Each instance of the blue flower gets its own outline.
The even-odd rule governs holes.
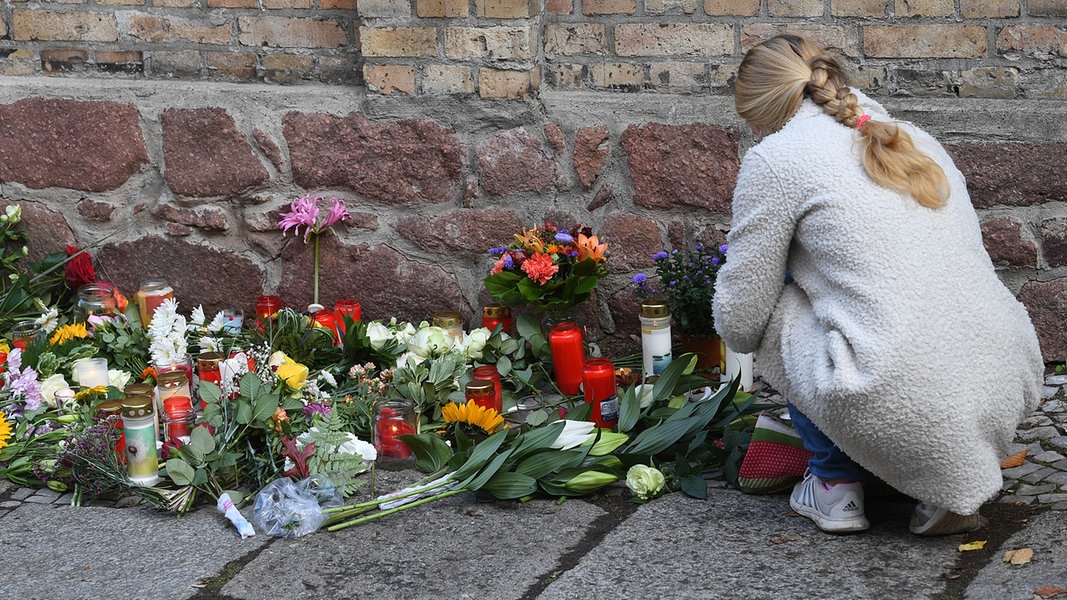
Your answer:
[[[696,244],[695,249],[696,251],[700,251],[703,250],[704,246],[701,244]]]
[[[657,261],[662,260],[667,258],[668,256],[667,252],[663,251],[661,251],[656,253],[652,256],[653,260]]]
[[[572,243],[575,239],[565,231],[567,230],[559,230],[554,237],[555,240],[562,243]]]
[[[506,269],[510,269],[514,268],[514,261],[510,255],[506,255],[503,260],[503,267]]]
[[[646,282],[647,278],[646,274],[642,274],[638,274],[633,276],[632,282],[638,284],[642,284]]]
[[[489,255],[498,255],[503,254],[507,251],[507,247],[496,247],[488,249]]]
[[[669,285],[673,287],[674,286],[678,283],[677,282],[676,280],[671,280],[669,283]]]
[[[728,249],[728,244],[723,244],[718,249],[720,253],[726,253]]]
[[[719,257],[713,257],[711,260],[712,266],[717,266],[719,265],[721,261],[720,261]]]

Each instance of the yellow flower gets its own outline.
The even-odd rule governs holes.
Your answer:
[[[278,406],[270,418],[275,422],[275,432],[282,432],[282,422],[290,420],[288,415],[286,411],[282,408]]]
[[[309,373],[308,367],[302,364],[296,362],[286,357],[285,362],[277,367],[276,373],[279,379],[286,383],[292,390],[299,390],[303,388]]]
[[[52,346],[59,345],[74,339],[80,339],[88,337],[88,332],[85,323],[75,323],[60,326],[53,334],[49,341]]]
[[[544,245],[540,237],[540,232],[537,227],[527,230],[524,226],[522,234],[515,234],[515,239],[524,248],[534,253],[543,253],[545,250]]]
[[[12,436],[12,428],[10,423],[3,412],[0,412],[0,449],[1,449],[9,445],[8,442]]]
[[[504,419],[496,410],[478,405],[472,399],[465,404],[461,404],[449,402],[442,407],[442,415],[447,424],[456,423],[479,428],[487,434],[492,434],[502,427],[504,423]]]
[[[78,391],[74,397],[74,401],[81,403],[88,397],[98,395],[103,396],[107,394],[107,386],[100,385]]]

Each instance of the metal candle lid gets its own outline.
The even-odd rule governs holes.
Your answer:
[[[463,326],[462,325],[462,315],[456,311],[441,311],[433,314],[433,325],[445,329],[449,329]]]
[[[640,316],[647,318],[661,318],[670,316],[670,311],[667,304],[660,302],[651,302],[649,303],[642,303]]]
[[[152,416],[153,412],[152,399],[146,396],[140,395],[132,395],[126,397],[122,402],[122,416],[125,418],[135,418]]]
[[[510,315],[511,311],[508,306],[500,304],[491,304],[483,306],[483,316],[491,318],[502,318]]]

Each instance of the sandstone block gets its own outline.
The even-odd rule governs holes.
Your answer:
[[[651,123],[646,125],[629,125],[622,135],[621,144],[627,155],[627,161],[635,192],[633,202],[637,205],[649,208],[667,208],[675,206],[692,206],[722,213],[728,212],[740,163],[738,157],[738,132],[709,124],[671,125]]]
[[[258,8],[258,0],[207,0],[207,4],[208,8]]]
[[[974,25],[951,25],[925,24],[919,25],[866,26],[863,29],[864,41],[864,50],[867,56],[882,58],[981,58],[985,56],[987,48],[986,28]]]
[[[1067,17],[1067,3],[1062,0],[1028,0],[1028,14],[1032,16],[1057,17]]]
[[[609,88],[630,91],[637,91],[643,88],[646,83],[645,69],[641,64],[618,63],[597,63],[592,66],[591,77],[593,85],[602,88]]]
[[[148,61],[148,69],[151,74],[158,77],[195,79],[199,77],[201,66],[200,52],[189,50],[187,51],[151,51]]]
[[[0,105],[0,181],[17,182],[34,189],[53,187],[98,192],[113,190],[121,186],[149,161],[136,109],[132,105],[102,101],[85,102],[76,100],[29,98],[7,105]]]
[[[545,38],[544,45],[546,54],[569,56],[585,54],[605,55],[608,51],[605,25],[597,23],[550,23],[545,26]]]
[[[234,52],[207,52],[206,57],[206,63],[208,70],[208,75],[215,79],[242,81],[250,81],[256,78],[256,58],[254,54]]]
[[[565,149],[566,145],[564,135],[561,128],[556,123],[549,123],[545,125],[544,130],[545,137],[551,147],[557,151],[561,151]]]
[[[239,16],[238,21],[238,39],[242,45],[253,46],[312,48],[339,48],[348,43],[346,34],[337,20],[271,16]]]
[[[573,0],[546,0],[545,5],[546,11],[553,14],[565,15],[573,13]]]
[[[216,207],[206,207],[199,209],[183,207],[171,203],[163,202],[154,207],[151,211],[153,215],[162,220],[190,227],[194,227],[209,231],[226,231],[229,227],[228,219],[224,211]]]
[[[826,49],[839,51],[848,56],[859,56],[859,45],[857,36],[851,28],[840,26],[834,26],[815,24],[800,24],[780,25],[761,23],[750,24],[741,27],[741,48],[746,52],[756,45],[779,34],[788,33],[798,34],[807,37]]]
[[[649,78],[652,86],[656,88],[680,92],[697,92],[705,88],[709,82],[704,62],[679,62],[672,61],[666,62],[654,63],[650,65]]]
[[[479,94],[482,98],[491,99],[526,99],[534,97],[540,88],[541,78],[539,67],[529,70],[507,70],[484,67],[479,69]]]
[[[76,72],[84,72],[89,56],[88,50],[78,49],[50,48],[40,50],[40,56],[42,69],[45,73]]]
[[[115,73],[143,73],[144,68],[143,55],[141,51],[98,51],[95,54],[95,61],[97,68],[104,72]]]
[[[1040,230],[1042,241],[1042,255],[1048,266],[1052,268],[1067,266],[1067,218],[1058,217],[1043,220],[1040,225]]]
[[[517,19],[528,18],[536,15],[539,8],[539,3],[534,0],[475,0],[476,15],[480,17],[507,19]]]
[[[357,9],[357,0],[320,0],[320,8],[324,10],[346,10],[353,11]]]
[[[610,148],[608,144],[609,134],[606,126],[580,128],[575,136],[574,151],[574,165],[578,175],[580,183],[585,190],[591,189],[592,184],[603,168],[610,154]]]
[[[13,39],[19,41],[73,41],[96,42],[117,42],[118,31],[114,15],[101,13],[65,12],[42,10],[13,10],[11,17],[11,31]]]
[[[284,162],[282,151],[271,135],[262,129],[256,128],[253,131],[253,137],[258,147],[271,162],[277,171],[282,169]]]
[[[895,0],[895,14],[899,17],[940,17],[951,16],[954,11],[953,0]]]
[[[960,97],[998,98],[1007,99],[1014,98],[1017,94],[1019,79],[1018,69],[1010,67],[980,67],[973,69],[965,70],[960,73],[959,93]]]
[[[484,262],[488,265],[492,263],[486,254],[489,249],[506,243],[510,232],[519,232],[523,224],[512,212],[494,207],[483,210],[462,209],[453,211],[432,219],[416,216],[404,217],[397,224],[396,228],[399,235],[422,249],[433,252],[463,252],[487,256]]]
[[[1025,306],[1037,332],[1043,356],[1046,362],[1061,362],[1067,354],[1067,278],[1059,278],[1049,281],[1031,281],[1023,285],[1018,297]]]
[[[479,143],[476,151],[478,170],[483,188],[490,196],[500,196],[530,191],[543,192],[554,187],[558,175],[556,165],[543,150],[539,139],[531,135],[523,128],[518,128],[496,134]]]
[[[1020,13],[1020,7],[1019,0],[960,0],[960,14],[965,18],[971,19],[990,18],[1003,18],[1018,17]]]
[[[155,43],[166,42],[189,42],[201,44],[224,45],[231,43],[231,24],[227,19],[219,17],[193,20],[174,16],[153,15],[140,13],[133,13],[122,24],[125,31],[130,36],[143,41]]]
[[[759,0],[704,0],[704,12],[710,16],[755,16],[759,14],[759,8],[760,4]]]
[[[583,65],[577,64],[561,64],[557,63],[550,65],[548,73],[548,80],[551,86],[558,89],[579,89],[583,88],[583,83],[586,77],[586,69]]]
[[[469,3],[465,0],[417,0],[416,5],[416,13],[419,17],[426,18],[450,18],[465,17],[469,16]]]
[[[14,201],[0,196],[0,212],[4,211],[8,205],[14,204],[22,206],[22,220],[19,225],[20,229],[26,233],[28,239],[26,244],[29,252],[23,260],[26,264],[40,261],[50,254],[56,252],[64,251],[66,245],[80,245],[72,229],[64,215],[59,212],[53,211],[40,203],[26,200]]]
[[[636,0],[584,0],[582,4],[582,10],[583,14],[588,15],[616,14],[634,14],[636,11]]]
[[[99,222],[109,222],[115,209],[113,205],[107,202],[85,198],[78,202],[77,208],[79,214],[90,221]]]
[[[835,17],[885,17],[887,13],[886,8],[888,3],[887,0],[831,0],[831,15]]]
[[[325,114],[310,114],[291,112],[283,117],[283,133],[289,148],[294,180],[300,186],[306,189],[339,187],[348,189],[372,201],[388,205],[409,205],[455,201],[458,197],[463,168],[463,151],[455,133],[428,121],[410,120],[391,122],[372,122],[356,112],[344,117]]]
[[[822,16],[823,12],[823,2],[820,0],[768,0],[768,11],[771,16],[778,17],[811,17]]]
[[[1020,223],[1008,217],[999,217],[987,221],[981,224],[984,243],[987,252],[993,262],[1018,266],[1036,266],[1037,258],[1037,249],[1034,243],[1022,238]]]
[[[1067,152],[1067,142],[1021,143],[999,142],[962,142],[946,147],[965,177],[972,202],[977,208],[986,208],[998,205],[1021,206],[1037,205],[1049,202],[1067,200],[1067,172],[1062,167],[1062,158]]]
[[[360,34],[361,51],[365,57],[434,57],[438,56],[437,47],[437,29],[430,27],[390,27],[384,28],[360,27]]]
[[[427,94],[472,94],[475,90],[473,76],[469,67],[460,65],[426,65],[423,72],[422,83],[423,92]]]
[[[186,109],[170,108],[163,111],[162,121],[163,150],[166,167],[164,178],[171,189],[177,194],[196,197],[227,196],[234,195],[269,178],[267,170],[253,153],[246,136],[238,131],[232,117],[222,108],[208,108]]]
[[[361,17],[377,17],[381,18],[396,17],[411,17],[411,8],[409,0],[358,0],[358,9]]]
[[[653,268],[652,254],[660,249],[662,245],[660,228],[654,220],[645,216],[630,214],[613,214],[606,218],[602,230],[604,239],[609,242],[613,267],[622,270]]]
[[[1006,27],[999,33],[996,39],[996,46],[999,54],[1021,54],[1025,56],[1039,58],[1050,58],[1056,56],[1067,56],[1067,32],[1062,28],[1049,25],[1020,25]]]
[[[267,10],[276,9],[302,9],[306,10],[312,7],[311,0],[262,0],[262,7]]]

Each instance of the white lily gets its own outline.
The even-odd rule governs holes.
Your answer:
[[[595,423],[591,422],[568,420],[563,420],[564,426],[563,430],[550,447],[557,449],[567,450],[581,445],[594,437],[593,431],[596,427]]]

